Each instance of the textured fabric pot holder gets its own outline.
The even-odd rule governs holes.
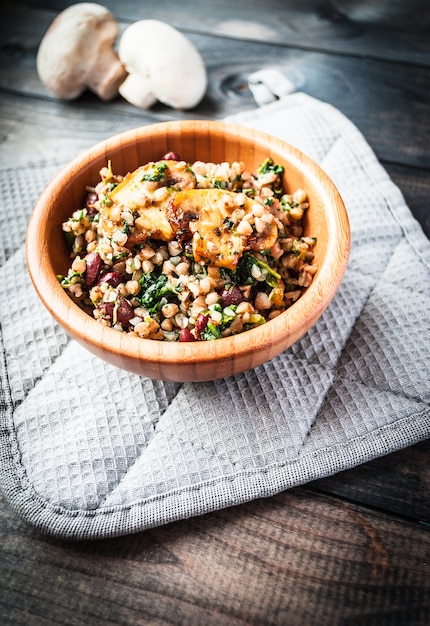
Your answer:
[[[320,320],[298,343],[270,362],[238,376],[208,383],[182,385],[148,380],[106,364],[67,338],[38,300],[26,271],[24,245],[27,222],[36,198],[59,168],[54,164],[0,172],[2,185],[0,272],[2,348],[1,373],[0,486],[11,507],[25,520],[46,533],[72,539],[111,537],[134,532],[274,494],[291,487],[344,470],[425,439],[430,436],[430,244],[396,188],[357,129],[336,108],[296,92],[228,120],[261,129],[295,144],[320,164],[334,181],[345,201],[351,223],[352,247],[348,269],[337,295]],[[12,210],[17,219],[8,220]]]

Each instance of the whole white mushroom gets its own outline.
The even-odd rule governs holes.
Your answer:
[[[70,6],[58,15],[53,21],[41,41],[37,55],[37,70],[40,80],[48,90],[61,99],[70,100],[77,98],[87,88],[94,92],[103,100],[110,100],[118,94],[118,87],[128,75],[113,47],[118,35],[118,25],[116,20],[107,8],[97,3],[79,3]]]
[[[140,108],[148,108],[157,101],[176,109],[191,109],[201,101],[207,89],[207,78],[206,67],[200,54],[194,45],[180,32],[172,26],[164,22],[149,19],[135,22],[125,30],[120,40],[118,54],[128,73],[127,79],[119,86],[119,92],[127,101]]]

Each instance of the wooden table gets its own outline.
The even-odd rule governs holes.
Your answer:
[[[5,625],[206,625],[428,625],[430,621],[430,440],[328,478],[262,500],[114,540],[64,542],[40,534],[17,517],[4,500],[0,500],[0,622]],[[219,0],[156,1],[114,0],[104,3],[117,16],[122,29],[139,18],[163,19],[185,32],[202,53],[210,76],[207,96],[195,111],[182,113],[158,104],[147,111],[138,110],[120,98],[105,104],[88,92],[71,104],[54,99],[39,82],[34,62],[39,42],[54,16],[71,3],[55,0],[2,2],[0,65],[1,148],[0,164],[2,168],[63,159],[116,132],[155,121],[194,117],[217,119],[237,111],[257,107],[245,83],[249,73],[267,66],[279,67],[303,92],[335,105],[359,127],[430,237],[430,14],[427,1],[396,2],[347,0],[330,3],[316,0]]]

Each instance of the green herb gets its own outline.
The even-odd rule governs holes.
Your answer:
[[[254,264],[255,259],[254,255],[249,253],[245,253],[240,259],[238,263],[237,267],[234,273],[235,275],[235,282],[240,285],[252,285],[256,283],[256,279],[252,276],[252,268]]]
[[[213,340],[221,338],[221,332],[219,326],[215,325],[213,322],[209,321],[204,329],[201,334],[201,339],[206,341],[211,340]]]
[[[223,219],[223,223],[225,230],[232,230],[235,226],[236,225],[235,221],[230,218],[227,216]]]
[[[123,259],[127,257],[129,253],[125,252],[118,252],[117,254],[113,256],[112,261],[113,262],[115,262]]]
[[[258,175],[263,175],[269,173],[275,173],[278,177],[282,175],[284,171],[284,167],[282,165],[278,165],[274,163],[273,159],[267,157],[261,164],[258,169],[257,172]]]
[[[235,305],[229,305],[223,309],[222,314],[221,325],[222,329],[223,329],[230,325],[231,322],[235,319],[237,306]]]
[[[157,164],[154,164],[153,168],[150,172],[143,175],[141,181],[159,181],[163,179],[166,171],[168,167],[167,163],[162,162]]]
[[[67,276],[59,275],[57,275],[57,279],[58,279],[62,287],[68,287],[72,283],[72,279],[76,277],[82,278],[82,274],[80,273],[74,272],[70,270]]]
[[[275,174],[277,178],[274,182],[270,184],[270,188],[271,187],[276,197],[279,198],[283,195],[283,191],[281,182],[281,178],[285,168],[281,165],[275,164],[271,158],[266,158],[259,167],[257,171],[257,177],[262,176],[269,173]],[[278,183],[278,187],[274,186]]]
[[[112,200],[107,193],[106,193],[100,201],[101,206],[110,207],[113,205],[113,201]]]
[[[226,189],[227,187],[227,183],[228,182],[217,179],[214,179],[213,182],[214,188],[221,189]]]
[[[305,250],[303,247],[302,242],[301,240],[297,239],[292,242],[291,250],[290,252],[297,257],[300,257]]]
[[[69,221],[73,222],[80,223],[87,214],[87,213],[86,209],[81,209],[79,213],[75,216],[72,216]]]
[[[211,313],[216,312],[221,312],[222,314],[222,308],[221,304],[217,303],[215,303],[208,306],[209,310]]]
[[[252,269],[255,265],[264,272],[264,281],[268,286],[273,288],[279,286],[279,282],[281,278],[280,274],[271,268],[269,264],[256,257],[251,252],[246,252],[241,258],[236,269],[236,280],[237,284],[248,285],[254,285],[259,281],[253,276]]]
[[[87,217],[91,223],[99,223],[100,219],[100,215],[99,211],[95,212],[97,213],[87,214]]]
[[[236,282],[235,278],[235,271],[233,271],[223,267],[219,267],[220,278],[223,280],[230,282],[233,284],[237,283]]]
[[[280,274],[274,270],[266,263],[257,258],[256,261],[259,267],[267,272],[267,277],[266,275],[265,281],[270,287],[274,288],[279,286],[279,282],[281,278]]]
[[[280,200],[281,205],[285,211],[289,211],[293,208],[297,207],[298,205],[298,203],[293,200],[292,200],[289,202],[287,198],[283,196],[282,196]]]
[[[249,323],[244,324],[243,329],[244,330],[248,330],[253,328],[256,326],[264,324],[266,320],[262,315],[258,314],[252,314],[250,318],[250,319]]]

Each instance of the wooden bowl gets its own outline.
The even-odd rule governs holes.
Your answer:
[[[212,380],[236,374],[259,365],[284,351],[306,333],[321,315],[332,299],[343,277],[349,256],[350,240],[349,222],[343,202],[335,186],[318,165],[294,147],[272,136],[235,125],[209,121],[180,121],[154,124],[128,131],[103,141],[76,158],[56,176],[41,195],[34,209],[28,228],[26,249],[29,273],[39,296],[49,311],[70,336],[99,357],[119,367],[150,378],[183,382]],[[87,185],[95,184],[99,179],[99,171],[110,159],[115,172],[124,174],[151,160],[156,160],[169,151],[178,152],[185,161],[200,160],[214,162],[242,160],[249,170],[254,170],[267,156],[285,166],[286,190],[291,191],[301,187],[307,192],[310,204],[306,218],[305,233],[316,237],[315,262],[319,268],[310,286],[295,304],[276,318],[256,328],[227,338],[198,342],[163,342],[135,337],[100,324],[76,305],[59,284],[57,275],[66,274],[70,263],[61,225],[82,203]]]

